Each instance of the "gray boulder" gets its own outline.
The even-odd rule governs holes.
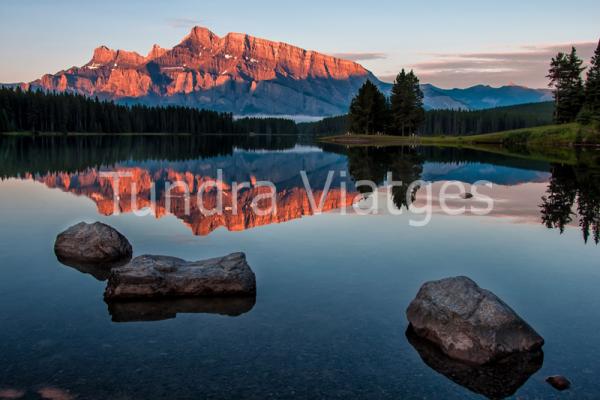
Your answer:
[[[255,275],[248,265],[244,253],[234,253],[227,256],[200,261],[189,262],[178,258],[165,256],[145,255],[134,258],[129,264],[111,271],[104,295],[106,300],[151,299],[166,297],[225,296],[254,295],[256,291],[256,284]]]
[[[132,247],[128,240],[120,233],[113,228],[105,224],[98,222],[89,224],[84,222],[81,222],[69,228],[57,236],[54,247],[55,254],[60,261],[69,265],[81,265],[90,266],[97,265],[101,267],[111,268],[116,263],[128,262],[132,256]]]
[[[544,339],[507,305],[490,291],[481,288],[468,277],[455,277],[425,283],[407,309],[407,316],[412,328],[417,335],[434,343],[447,355],[452,358],[477,365],[493,362],[519,352],[530,352],[540,349],[544,343]]]

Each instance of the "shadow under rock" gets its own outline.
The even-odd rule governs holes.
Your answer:
[[[106,281],[110,274],[112,269],[124,266],[131,260],[129,259],[125,259],[118,261],[110,263],[84,263],[79,261],[75,261],[63,258],[57,256],[57,260],[62,264],[66,266],[74,269],[82,273],[91,275],[95,278],[100,281]]]
[[[475,393],[482,395],[490,399],[502,399],[514,395],[519,388],[525,384],[528,379],[542,367],[544,357],[542,349],[531,352],[514,354],[497,362],[481,365],[472,365],[461,362],[448,357],[433,343],[418,336],[410,325],[406,332],[407,339],[417,352],[426,365],[456,383]]]
[[[239,316],[252,310],[256,301],[256,296],[247,296],[245,297],[225,297],[209,298],[205,297],[193,298],[176,298],[159,300],[139,301],[130,301],[108,302],[108,310],[113,322],[130,322],[157,321],[176,318],[178,313],[195,313],[216,314],[234,317]]]

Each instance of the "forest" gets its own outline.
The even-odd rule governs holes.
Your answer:
[[[463,136],[495,132],[514,129],[526,128],[550,124],[553,122],[554,102],[544,102],[472,111],[464,110],[426,110],[423,124],[417,129],[417,133],[424,136],[436,135]],[[298,128],[301,133],[315,135],[327,135],[342,134],[348,132],[350,123],[348,117],[344,115],[324,119],[317,122],[298,124]]]
[[[142,105],[120,105],[110,101],[102,101],[75,94],[14,89],[6,87],[0,89],[0,132],[64,132],[113,134],[130,133],[183,133],[194,134],[217,133],[297,133],[295,121],[281,118],[248,118],[234,119],[232,114],[178,106],[158,107],[150,107]]]

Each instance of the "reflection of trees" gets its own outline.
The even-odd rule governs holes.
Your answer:
[[[584,177],[581,181],[578,193],[578,213],[580,218],[579,223],[582,230],[586,244],[591,234],[595,243],[598,244],[600,241],[600,171],[591,170],[583,172]]]
[[[566,225],[572,222],[574,216],[578,216],[579,225],[583,233],[584,240],[586,244],[591,234],[596,244],[600,243],[600,173],[597,169],[585,167],[577,167],[556,164],[552,166],[552,176],[547,191],[547,195],[543,197],[541,206],[542,222],[549,228],[558,228],[562,234]],[[576,204],[576,213],[573,211]]]
[[[161,160],[177,161],[219,156],[230,155],[235,148],[248,150],[259,149],[279,150],[293,148],[298,142],[298,137],[293,135],[280,135],[276,136],[264,135],[210,135],[93,135],[71,136],[62,135],[48,136],[0,136],[0,155],[3,161],[0,165],[0,178],[17,176],[25,173],[74,172],[102,166],[109,166],[119,162],[130,160],[136,161]]]
[[[549,228],[558,228],[562,234],[565,228],[572,220],[573,214],[572,209],[576,196],[576,187],[574,173],[572,168],[561,165],[553,165],[552,170],[552,177],[549,184],[547,192],[547,196],[542,197],[541,213],[543,223]]]
[[[408,207],[415,199],[418,186],[413,186],[410,193],[407,193],[412,182],[420,179],[423,168],[423,157],[414,149],[406,147],[385,147],[381,148],[371,147],[357,147],[348,149],[349,172],[354,181],[363,180],[369,180],[379,185],[383,183],[388,172],[392,172],[392,177],[394,181],[401,181],[403,184],[392,187],[392,195],[394,203],[398,208],[404,207]],[[362,193],[370,193],[371,188],[367,186],[361,186],[356,189]]]

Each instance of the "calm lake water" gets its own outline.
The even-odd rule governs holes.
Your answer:
[[[586,163],[560,164],[492,153],[434,148],[352,148],[321,146],[293,137],[82,137],[0,138],[0,398],[105,399],[337,398],[428,399],[456,399],[494,397],[499,392],[521,399],[598,399],[600,368],[600,272],[598,234],[600,211],[600,174]],[[545,338],[544,359],[504,381],[430,360],[425,351],[407,340],[405,309],[424,281],[465,274],[506,301]],[[166,254],[196,261],[243,250],[258,279],[256,299],[204,300],[107,305],[103,299],[104,277],[60,264],[52,250],[58,232],[82,220],[107,222],[128,237],[136,254]],[[186,214],[180,197],[173,199],[171,214],[165,208],[164,183],[182,179],[196,191],[199,183],[216,178],[221,169],[223,186],[250,181],[250,188],[241,190],[239,216],[204,217],[195,206]],[[462,181],[468,189],[479,180],[491,181],[492,187],[476,187],[495,202],[490,214],[444,215],[438,193],[449,180]],[[402,186],[387,196],[382,186],[387,170],[400,180],[422,179],[433,183],[415,190],[413,206],[432,205],[431,223],[413,228],[409,221],[422,221],[426,215],[408,212]],[[249,211],[246,202],[260,180],[271,180],[277,187],[277,214],[258,218]],[[301,169],[319,197],[326,185],[329,171],[334,171],[321,214],[313,215],[307,204]],[[363,216],[347,207],[340,188],[345,185],[352,197],[363,191],[362,208],[378,200],[378,212]],[[572,380],[573,388],[560,394],[543,381],[547,375],[563,374]],[[101,172],[127,172],[131,176],[122,182],[117,210],[113,208],[114,183]],[[451,190],[448,201],[453,208],[483,206],[478,199],[465,200]],[[354,186],[358,179],[372,179],[380,185],[375,194]],[[157,206],[149,209],[152,182],[157,187]],[[598,160],[600,155],[588,152],[585,159]],[[136,216],[134,209],[149,211],[146,216]]]

